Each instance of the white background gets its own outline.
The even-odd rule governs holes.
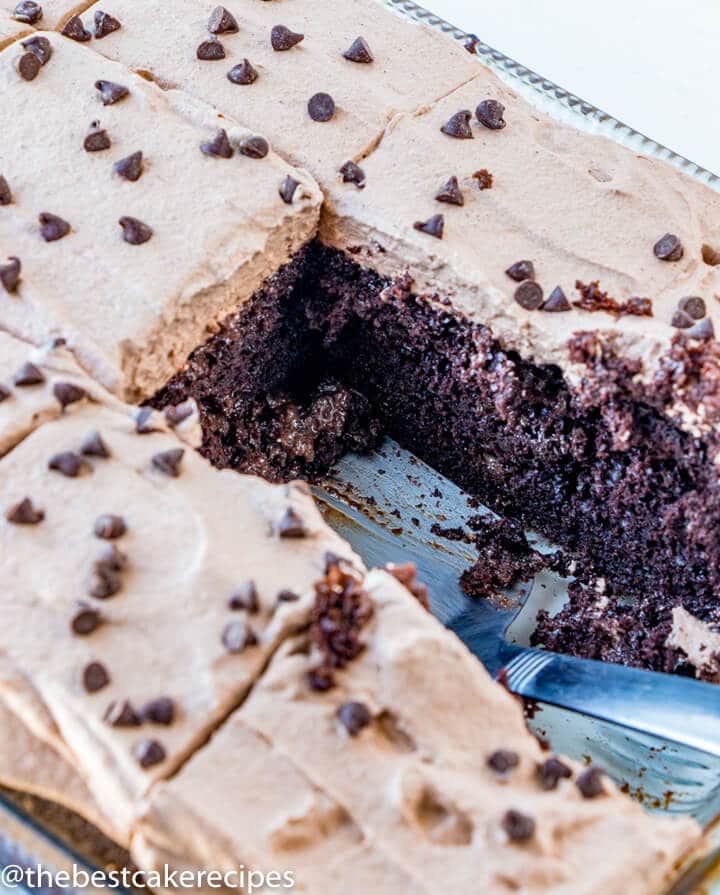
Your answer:
[[[714,172],[720,175],[720,0],[558,0],[426,0],[423,4],[455,25],[477,34],[482,40],[642,132]]]

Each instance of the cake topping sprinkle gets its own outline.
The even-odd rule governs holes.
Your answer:
[[[102,459],[108,459],[111,455],[110,451],[103,439],[101,435],[98,431],[92,431],[86,436],[81,445],[80,451],[83,455],[96,457]]]
[[[140,715],[142,720],[161,725],[168,726],[172,724],[175,718],[176,711],[174,701],[169,697],[159,697],[148,702],[141,708]]]
[[[24,363],[14,376],[14,384],[19,387],[28,387],[43,384],[46,380],[45,375],[36,365],[29,361]]]
[[[338,719],[351,737],[355,737],[366,727],[371,723],[372,719],[371,713],[365,704],[355,701],[349,701],[344,703],[338,708],[337,713]]]
[[[129,95],[129,89],[123,85],[104,80],[99,80],[95,82],[95,89],[99,92],[101,100],[104,106],[112,105],[121,100]]]
[[[228,623],[224,629],[222,635],[222,642],[227,652],[231,654],[238,654],[244,651],[246,648],[257,644],[257,638],[249,625],[242,621]]]
[[[22,41],[21,44],[23,48],[32,53],[37,57],[42,67],[49,61],[52,56],[53,50],[50,42],[45,36],[34,36]]]
[[[119,20],[113,16],[103,11],[99,10],[95,12],[94,20],[95,24],[95,39],[101,39],[118,30],[122,27]]]
[[[210,15],[208,23],[208,31],[212,34],[237,33],[239,30],[238,24],[234,16],[223,6],[218,6],[213,9]]]
[[[522,307],[527,310],[537,310],[543,303],[543,291],[541,286],[533,280],[525,280],[519,285],[515,291],[514,296],[515,301]]]
[[[492,753],[487,760],[487,765],[496,773],[500,775],[505,775],[511,770],[517,767],[520,762],[520,757],[516,751],[504,749],[500,749]]]
[[[307,536],[308,532],[301,517],[293,507],[288,507],[276,526],[276,533],[281,538],[303,538]]]
[[[114,172],[124,179],[133,182],[137,181],[142,176],[143,170],[143,155],[142,151],[136,151],[130,155],[116,162],[113,167]]]
[[[84,26],[82,20],[79,15],[75,15],[70,18],[61,31],[62,35],[78,42],[86,42],[92,39],[92,35]]]
[[[15,6],[12,18],[17,21],[25,24],[34,25],[39,22],[43,15],[42,6],[33,0],[22,0]]]
[[[86,666],[83,671],[82,678],[83,686],[88,693],[95,693],[107,686],[110,682],[110,677],[109,673],[103,664],[97,661],[93,661]]]
[[[121,700],[111,702],[106,711],[103,719],[110,725],[114,727],[139,727],[142,721],[128,700]]]
[[[462,110],[457,112],[441,127],[441,131],[448,136],[458,139],[473,139],[473,134],[470,126],[471,114],[470,110]]]
[[[655,243],[653,250],[656,257],[660,260],[672,262],[676,262],[682,258],[684,252],[682,244],[677,236],[671,233],[667,233]]]
[[[20,77],[24,80],[29,82],[34,80],[39,72],[41,67],[41,63],[35,54],[28,51],[21,55],[17,61],[16,65],[16,69]]]
[[[254,159],[261,159],[267,157],[269,150],[269,143],[261,136],[254,135],[244,138],[238,145],[238,150],[241,155]]]
[[[0,206],[5,206],[12,203],[12,193],[9,184],[4,176],[0,175]]]
[[[364,188],[366,183],[365,173],[361,167],[351,160],[349,160],[343,164],[339,170],[344,183],[352,183],[360,189]]]
[[[372,62],[374,58],[368,44],[362,36],[358,36],[347,50],[343,54],[344,58],[355,63],[367,64]]]
[[[444,218],[442,214],[436,214],[424,221],[416,221],[413,225],[414,229],[434,237],[438,239],[442,239],[444,230]]]
[[[532,838],[535,832],[536,824],[534,819],[528,815],[514,809],[509,809],[504,816],[501,824],[503,829],[511,841],[516,842],[525,842]]]
[[[125,520],[120,516],[112,514],[103,514],[97,517],[94,526],[94,532],[95,536],[102,539],[111,540],[116,539],[124,535],[127,531],[127,526]]]
[[[100,626],[102,619],[100,612],[96,609],[84,603],[79,603],[71,619],[70,624],[71,631],[78,636],[87,636],[94,632]]]
[[[106,130],[100,128],[98,122],[93,122],[88,133],[85,138],[83,144],[83,148],[88,152],[94,152],[103,151],[109,149],[111,145],[111,141]]]
[[[11,294],[16,292],[21,279],[21,260],[15,256],[11,256],[6,264],[0,265],[0,281],[5,291]]]
[[[476,116],[478,121],[485,127],[489,129],[496,130],[502,129],[506,126],[506,122],[504,118],[505,106],[496,100],[489,99],[481,102],[476,108]]]
[[[238,610],[242,610],[246,611],[250,614],[256,614],[259,610],[259,601],[256,586],[254,580],[249,580],[244,583],[238,589],[230,598],[228,602],[228,608],[234,611]]]
[[[143,769],[147,769],[163,762],[166,757],[165,749],[159,741],[152,739],[142,741],[134,748],[134,754],[137,761]]]
[[[239,85],[249,85],[255,82],[258,77],[258,72],[249,61],[246,57],[242,62],[234,66],[228,73],[227,77],[233,83]]]
[[[152,458],[152,465],[161,472],[170,477],[175,478],[179,477],[180,473],[182,460],[185,452],[183,448],[175,448],[155,454]]]
[[[533,262],[530,260],[520,260],[510,265],[505,272],[511,279],[517,282],[521,282],[525,280],[535,280],[535,271]]]
[[[435,200],[445,203],[460,206],[464,206],[464,198],[459,186],[458,178],[453,175],[439,188],[435,195]]]
[[[224,129],[219,129],[212,139],[204,142],[199,146],[203,154],[213,157],[228,159],[232,157],[234,152],[229,140],[227,133]]]
[[[75,478],[84,472],[90,470],[87,462],[83,457],[72,451],[64,451],[52,456],[48,462],[48,469],[58,472],[62,475],[69,478]]]
[[[294,32],[283,25],[275,25],[271,31],[271,44],[273,49],[279,52],[289,50],[304,40],[304,34]]]
[[[295,192],[300,184],[295,178],[288,174],[283,181],[279,189],[279,193],[284,203],[288,204],[292,204]]]
[[[147,225],[134,217],[124,216],[119,219],[119,224],[123,231],[123,237],[124,241],[132,245],[140,245],[149,241],[153,235],[153,230]]]
[[[70,405],[78,402],[87,396],[87,392],[83,388],[72,383],[66,382],[56,382],[53,386],[53,394],[63,409]]]
[[[571,305],[565,294],[563,289],[558,285],[552,291],[542,306],[542,311],[553,312],[565,312],[571,310]]]
[[[694,320],[701,320],[706,314],[706,304],[702,297],[696,296],[687,296],[680,299],[678,303],[678,309],[688,315]]]
[[[589,799],[605,794],[604,784],[603,782],[605,773],[601,768],[591,765],[577,777],[576,784],[583,797]]]
[[[326,122],[332,119],[335,113],[335,104],[333,99],[328,93],[320,92],[313,95],[308,102],[308,112],[312,120],[318,122]]]
[[[224,59],[226,55],[224,48],[218,40],[212,38],[202,42],[197,48],[196,54],[198,59],[202,61],[216,61]]]
[[[552,756],[538,766],[537,773],[541,788],[547,791],[555,790],[561,779],[566,779],[572,777],[572,771],[565,763],[555,756]]]
[[[30,497],[26,497],[7,511],[6,516],[7,521],[13,524],[24,525],[33,525],[38,524],[44,520],[45,514],[43,510],[35,507]]]
[[[37,217],[41,226],[41,235],[46,242],[51,242],[59,240],[63,238],[69,234],[71,227],[69,223],[60,217],[51,213],[43,212]]]
[[[473,173],[472,176],[477,182],[478,188],[481,191],[491,189],[493,185],[493,176],[489,170],[484,168]]]

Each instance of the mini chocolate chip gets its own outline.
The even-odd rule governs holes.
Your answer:
[[[671,233],[667,233],[655,243],[653,250],[656,257],[660,260],[672,262],[680,260],[683,256],[683,248],[682,244],[677,236]]]
[[[520,758],[517,752],[511,750],[501,749],[492,753],[487,759],[487,764],[496,774],[504,775],[519,765]]]
[[[94,526],[94,532],[95,536],[102,539],[111,540],[121,537],[127,532],[127,526],[123,517],[112,514],[103,514],[97,517]]]
[[[553,312],[563,312],[568,311],[572,308],[563,290],[560,286],[556,286],[552,291],[542,306],[542,311]]]
[[[366,64],[373,62],[374,58],[368,44],[362,36],[358,36],[352,43],[348,49],[343,53],[343,57],[348,60],[355,63]]]
[[[42,371],[34,364],[28,361],[22,365],[15,375],[13,381],[16,386],[21,387],[29,387],[45,383],[46,378]]]
[[[256,614],[259,610],[259,603],[258,596],[255,584],[253,580],[248,580],[231,596],[228,602],[228,608],[232,610],[244,610],[251,614]]]
[[[135,416],[135,430],[138,435],[150,434],[161,430],[157,422],[154,409],[146,406],[139,409]]]
[[[334,101],[330,95],[324,92],[320,92],[313,95],[308,102],[308,112],[311,119],[317,122],[326,122],[332,119],[335,113],[335,105]]]
[[[82,677],[83,686],[88,693],[95,693],[107,686],[110,682],[110,674],[102,663],[95,661],[90,663],[84,668]]]
[[[164,415],[167,422],[172,428],[176,427],[192,416],[195,411],[194,405],[191,400],[187,400],[176,405],[169,405],[164,410]]]
[[[304,35],[293,31],[283,25],[275,25],[271,31],[271,44],[274,51],[287,51],[294,47],[304,39]]]
[[[45,517],[44,511],[35,507],[31,499],[26,497],[7,511],[6,516],[7,521],[13,524],[26,525],[34,525],[43,521]]]
[[[315,691],[320,692],[327,692],[335,686],[335,678],[333,670],[326,666],[320,665],[309,670],[307,674],[307,681],[310,688]]]
[[[95,122],[84,139],[83,146],[86,152],[92,152],[103,151],[109,149],[111,145],[111,141],[105,129],[99,129]]]
[[[204,61],[216,61],[224,59],[226,55],[224,48],[220,42],[215,39],[209,39],[201,43],[197,48],[196,54],[198,59]]]
[[[97,599],[108,599],[116,595],[122,589],[122,580],[118,570],[111,567],[107,561],[101,559],[95,563],[88,588],[89,595]]]
[[[98,431],[92,431],[84,438],[79,451],[86,456],[91,456],[103,459],[108,459],[111,455],[110,451],[103,439],[101,435]]]
[[[356,701],[348,701],[340,706],[337,711],[337,717],[351,737],[355,737],[366,727],[371,723],[372,719],[371,713],[364,704]]]
[[[218,6],[213,9],[210,15],[208,22],[208,31],[212,34],[237,33],[239,29],[236,19],[224,6]]]
[[[21,78],[28,82],[33,81],[38,74],[42,66],[40,61],[34,53],[27,51],[20,56],[16,63],[16,69]]]
[[[0,383],[0,404],[12,397],[12,392],[5,386]]]
[[[53,53],[53,48],[48,38],[41,35],[31,37],[21,42],[22,47],[36,56],[43,67],[50,59]]]
[[[456,113],[441,127],[441,131],[448,136],[458,139],[473,139],[473,134],[470,126],[471,114],[470,110],[461,110]]]
[[[566,779],[572,777],[572,770],[562,761],[554,756],[549,758],[538,766],[537,773],[541,788],[547,791],[555,790],[561,779]]]
[[[12,203],[12,193],[8,183],[4,176],[0,175],[0,206],[5,206]]]
[[[141,709],[140,713],[142,720],[161,725],[168,726],[172,724],[175,718],[175,703],[170,697],[159,697],[145,704]]]
[[[201,143],[200,148],[204,155],[227,159],[231,158],[235,154],[228,138],[227,132],[223,129],[219,129],[212,139]]]
[[[134,245],[140,245],[149,241],[153,235],[153,229],[143,222],[133,217],[127,216],[122,216],[118,222],[123,231],[123,240],[129,244]]]
[[[445,203],[460,206],[464,206],[464,198],[459,186],[458,180],[456,176],[451,176],[439,189],[435,195],[435,200]]]
[[[238,152],[242,155],[254,159],[261,159],[266,157],[269,151],[269,143],[261,136],[254,135],[245,138],[238,143]]]
[[[492,188],[493,184],[493,175],[487,169],[483,168],[473,173],[472,177],[477,180],[478,188],[481,191]]]
[[[228,624],[224,629],[222,635],[222,642],[227,652],[233,654],[239,654],[247,647],[257,644],[257,638],[249,625],[242,621],[236,621]]]
[[[100,612],[96,609],[83,603],[79,603],[71,619],[70,624],[71,631],[78,636],[87,636],[94,632],[100,626],[102,619]]]
[[[97,80],[94,86],[99,93],[103,106],[112,105],[116,103],[129,95],[129,89],[122,85],[112,82],[104,80]]]
[[[488,129],[496,130],[503,129],[506,125],[504,118],[505,107],[500,102],[491,99],[482,101],[476,108],[476,116],[479,122]]]
[[[525,280],[534,280],[535,276],[534,263],[529,260],[521,260],[514,263],[507,268],[505,272],[507,276],[517,282],[521,282]]]
[[[280,538],[302,538],[307,536],[308,532],[301,517],[293,507],[288,507],[283,515],[277,524],[276,531]]]
[[[693,326],[695,324],[695,320],[682,310],[675,311],[671,320],[671,325],[676,328],[683,329],[687,329]]]
[[[141,725],[141,720],[128,700],[112,701],[104,714],[104,720],[113,727],[137,727]]]
[[[535,832],[536,824],[533,818],[514,809],[509,809],[504,816],[501,824],[503,829],[511,841],[518,842],[525,842],[532,838]]]
[[[151,461],[154,467],[164,474],[175,479],[180,476],[181,463],[185,453],[184,448],[176,448],[158,453],[153,456]]]
[[[575,782],[583,797],[589,799],[605,794],[603,780],[605,773],[601,768],[591,765],[578,776]]]
[[[694,324],[692,328],[688,330],[687,335],[691,338],[702,340],[708,340],[713,339],[715,335],[714,326],[711,318],[707,317]]]
[[[706,304],[702,297],[696,296],[687,296],[680,299],[678,303],[678,309],[684,312],[695,320],[701,320],[706,314]]]
[[[96,565],[101,565],[105,568],[115,572],[120,572],[126,569],[128,565],[128,560],[126,554],[119,550],[115,544],[107,544],[104,548]]]
[[[95,30],[95,39],[101,39],[118,30],[122,27],[120,21],[113,16],[105,12],[98,10],[94,14]]]
[[[288,589],[283,589],[279,591],[276,598],[278,603],[297,602],[300,598],[298,594]]]
[[[113,171],[124,179],[133,182],[137,181],[142,176],[143,170],[143,155],[142,151],[136,151],[130,155],[116,162],[113,166]]]
[[[34,25],[39,22],[43,15],[42,6],[33,0],[22,0],[15,6],[12,18],[17,21],[25,24]]]
[[[87,396],[87,392],[81,387],[69,382],[56,382],[53,386],[53,395],[63,408],[67,407],[82,400]]]
[[[58,216],[47,212],[43,212],[38,217],[41,228],[41,235],[46,242],[52,242],[57,241],[67,236],[71,229],[70,224],[66,221]]]
[[[73,15],[67,22],[61,31],[62,35],[78,42],[86,42],[92,39],[92,35],[84,26],[82,20],[79,15]]]
[[[444,230],[444,218],[442,214],[437,214],[432,216],[425,221],[416,221],[413,225],[414,229],[434,237],[438,239],[442,239]]]
[[[246,86],[255,82],[259,76],[257,71],[247,58],[245,58],[228,72],[227,77],[231,82],[237,85]]]
[[[15,293],[20,282],[21,278],[21,264],[20,259],[15,256],[11,256],[8,260],[7,264],[0,265],[0,282],[5,290],[10,294]]]
[[[360,189],[364,188],[366,183],[366,178],[365,173],[361,167],[351,160],[349,160],[343,164],[339,170],[344,183],[352,183]]]
[[[89,468],[87,462],[80,455],[70,451],[65,451],[52,456],[48,462],[48,468],[53,471],[57,471],[64,476],[70,478],[75,478],[85,471]]]
[[[134,747],[134,755],[138,763],[143,769],[147,769],[163,762],[167,756],[164,748],[161,743],[154,739],[142,740]]]
[[[515,291],[514,296],[515,301],[522,307],[527,310],[535,310],[541,307],[543,303],[543,291],[540,285],[532,280],[526,280],[519,285]]]
[[[290,175],[287,175],[280,186],[279,193],[283,201],[287,204],[292,204],[296,189],[300,185],[298,181]]]

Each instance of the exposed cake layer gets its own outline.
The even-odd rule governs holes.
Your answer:
[[[620,794],[598,769],[581,769],[544,751],[525,727],[521,707],[407,591],[386,572],[371,572],[363,583],[340,564],[319,581],[311,631],[283,645],[245,704],[175,778],[157,787],[133,845],[134,856],[148,862],[224,868],[244,865],[264,869],[293,867],[299,887],[326,892],[386,891],[389,881],[404,891],[503,892],[521,890],[536,893],[659,893],[696,838],[694,823],[652,818]],[[350,841],[376,857],[371,863],[338,864]],[[365,875],[382,863],[388,875],[384,886]],[[346,648],[359,641],[364,647],[357,655]],[[318,863],[323,865],[322,885],[317,881]],[[259,765],[259,744],[266,754]]]
[[[247,126],[268,137],[275,150],[295,164],[308,168],[324,187],[341,179],[340,169],[347,160],[358,158],[371,149],[394,112],[414,110],[436,100],[476,74],[479,62],[436,31],[412,24],[388,12],[375,0],[356,0],[340,9],[324,0],[228,3],[227,11],[233,22],[210,21],[215,3],[192,0],[174,0],[171,6],[155,0],[138,5],[134,0],[114,0],[111,12],[123,25],[95,48],[137,71],[148,72],[160,85],[177,87],[217,107],[223,114],[238,115]],[[85,20],[106,4],[98,3],[88,11]]]
[[[0,216],[0,242],[22,265],[4,284],[0,326],[39,344],[51,336],[63,336],[85,366],[108,387],[135,399],[152,393],[180,367],[192,349],[315,232],[321,195],[309,176],[290,168],[244,127],[204,111],[205,126],[191,124],[176,108],[174,96],[78,43],[48,32],[34,37],[47,43],[33,52],[15,43],[0,53],[1,107],[7,126],[0,154],[0,168],[10,199]],[[279,191],[289,176],[299,184],[283,201]],[[40,52],[47,61],[36,69],[32,61]],[[228,139],[213,143],[220,125]]]

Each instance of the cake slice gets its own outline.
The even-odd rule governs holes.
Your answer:
[[[681,859],[698,844],[695,822],[652,817],[622,795],[597,767],[581,768],[544,750],[526,728],[519,703],[491,679],[458,641],[438,623],[396,579],[385,571],[371,571],[364,580],[341,562],[316,584],[316,599],[310,631],[283,644],[245,703],[172,780],[157,785],[133,842],[133,855],[145,866],[237,867],[295,869],[298,886],[332,895],[363,884],[349,869],[336,877],[332,863],[321,887],[315,883],[314,866],[343,829],[384,859],[409,881],[399,891],[509,893],[661,893]],[[254,764],[258,742],[263,747],[266,764]],[[311,787],[325,794],[322,803],[307,791]],[[293,785],[272,784],[288,775]]]
[[[37,343],[61,335],[92,375],[119,394],[136,399],[150,395],[181,367],[191,350],[315,233],[321,194],[310,177],[280,161],[264,140],[230,120],[213,114],[205,117],[208,127],[195,126],[175,110],[172,97],[137,75],[76,42],[52,33],[38,33],[34,39],[43,41],[44,64],[21,73],[24,56],[39,57],[15,42],[0,53],[0,110],[7,125],[0,155],[0,168],[10,199],[0,216],[0,242],[7,253],[20,260],[20,275],[0,308],[0,327]],[[287,183],[297,185],[287,194]]]

